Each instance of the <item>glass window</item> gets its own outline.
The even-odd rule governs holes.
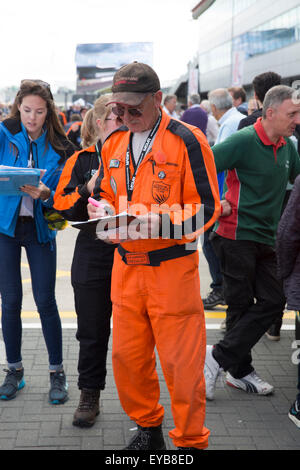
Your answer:
[[[254,56],[270,52],[292,44],[297,41],[300,41],[300,6],[287,11],[283,14],[268,21],[237,37],[233,37],[233,41],[229,41],[209,51],[199,54],[199,66],[200,74],[206,73],[227,66],[231,64],[231,43],[233,51],[244,51],[246,60]],[[256,0],[234,0],[235,13],[239,12],[253,4]],[[214,15],[216,12],[216,4],[218,4],[218,15],[219,13],[219,8],[229,7],[230,0],[221,0],[212,4],[212,8],[215,4]],[[209,26],[211,32],[211,23]],[[222,10],[224,14],[226,10]],[[222,22],[225,20],[223,16]]]
[[[200,73],[205,73],[230,65],[231,61],[231,41],[229,41],[218,47],[199,55],[199,67]]]
[[[300,7],[297,7],[288,11],[281,15],[272,19],[267,22],[262,24],[237,38],[234,38],[233,43],[233,50],[243,50],[247,59],[257,55],[273,51],[293,43],[299,41],[300,19]]]

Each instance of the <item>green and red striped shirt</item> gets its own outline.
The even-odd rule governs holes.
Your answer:
[[[288,182],[293,183],[300,171],[300,159],[293,143],[289,138],[281,138],[277,144],[272,143],[267,136],[259,118],[256,123],[237,132],[221,143],[216,145],[212,148],[215,158],[217,173],[227,170],[226,183],[227,189],[225,197],[231,205],[232,211],[229,216],[220,218],[216,224],[214,229],[220,236],[235,240],[250,240],[274,246],[277,227]]]

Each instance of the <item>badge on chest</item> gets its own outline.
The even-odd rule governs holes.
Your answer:
[[[109,164],[109,168],[119,168],[120,164],[120,160],[116,159],[111,159]]]
[[[163,182],[158,182],[154,181],[152,184],[152,196],[155,201],[159,204],[166,202],[169,197],[170,193],[170,185]]]

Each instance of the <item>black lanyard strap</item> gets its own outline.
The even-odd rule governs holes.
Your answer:
[[[134,172],[132,178],[130,178],[130,167],[131,149],[130,151],[131,145],[131,135],[130,138],[130,142],[127,149],[126,153],[125,166],[126,178],[127,198],[129,203],[132,199],[132,195],[134,187],[136,176],[137,171],[140,165],[148,151],[152,141],[158,129],[162,119],[161,112],[154,126],[151,130],[146,140],[139,157],[137,163],[134,167]]]
[[[34,168],[37,167],[38,169],[38,158],[37,145],[34,141],[30,140],[29,154],[28,157],[28,167]],[[34,149],[35,147],[35,154],[37,162],[36,160],[35,162],[34,153],[33,149]]]

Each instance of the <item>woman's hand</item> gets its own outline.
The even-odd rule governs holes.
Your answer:
[[[98,170],[87,183],[87,188],[90,194],[92,194],[92,192],[93,192],[96,180],[99,174]]]
[[[45,184],[40,181],[39,186],[25,185],[20,188],[22,192],[26,193],[34,199],[40,199],[44,201],[48,199],[51,195],[51,191]]]
[[[105,200],[103,199],[99,201],[98,201],[97,205],[92,204],[89,202],[87,206],[88,214],[90,219],[100,218],[105,217],[109,215],[113,215],[115,212],[114,208]]]

